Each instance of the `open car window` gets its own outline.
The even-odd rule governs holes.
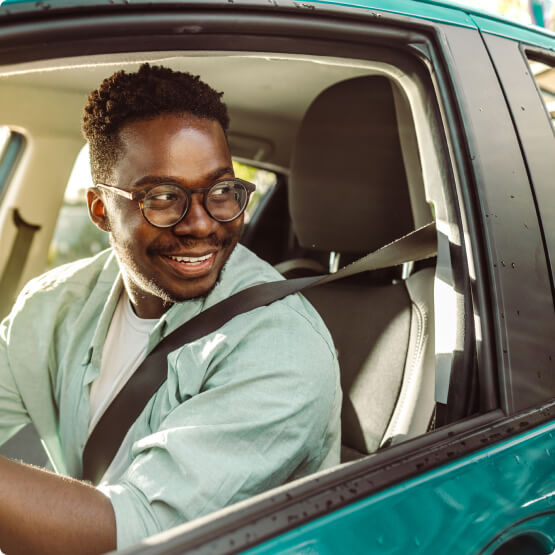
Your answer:
[[[473,327],[480,321],[464,315],[473,311],[468,276],[470,253],[464,244],[456,196],[456,180],[440,104],[426,62],[417,56],[376,47],[365,59],[296,53],[214,53],[176,52],[141,54],[139,59],[197,73],[224,93],[231,114],[230,147],[240,158],[237,173],[261,182],[257,200],[267,197],[249,222],[245,244],[276,265],[301,259],[296,273],[318,267],[331,271],[434,220],[438,231],[438,257],[367,275],[367,287],[350,284],[356,291],[352,300],[335,291],[306,295],[320,309],[352,302],[359,307],[360,328],[368,327],[372,340],[338,346],[340,361],[346,350],[358,351],[343,385],[346,402],[343,429],[346,457],[361,457],[389,445],[426,433],[429,428],[479,412],[476,349],[463,348],[480,336]],[[16,96],[23,124],[32,136],[40,128],[40,140],[61,116],[60,102],[71,107],[63,114],[63,129],[37,148],[53,167],[63,166],[57,143],[79,143],[79,107],[95,84],[114,69],[135,70],[140,62],[117,55],[49,60],[15,66],[3,81],[5,92]],[[108,245],[105,238],[87,220],[83,194],[88,184],[82,170],[87,155],[82,151],[65,193],[59,178],[61,167],[48,178],[49,203],[61,206],[53,238],[45,264],[51,267],[82,255],[92,255]],[[24,118],[44,89],[48,91],[40,121]],[[352,322],[353,314],[342,313],[327,324],[338,333]],[[458,379],[457,407],[447,410],[453,371]],[[21,193],[21,203],[36,207],[32,180]],[[44,229],[41,240],[53,229],[57,219],[38,214]],[[38,258],[25,273],[41,271],[45,263]],[[384,320],[365,317],[373,312],[389,314]],[[389,368],[390,382],[381,390],[385,369]],[[328,124],[322,118],[331,111],[335,114]],[[64,171],[70,174],[69,152]]]
[[[530,66],[533,76],[543,100],[547,111],[554,126],[555,124],[555,67],[551,64],[546,63],[543,61],[531,59],[530,62]]]

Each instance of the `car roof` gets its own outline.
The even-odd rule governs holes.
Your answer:
[[[341,4],[346,7],[362,7],[384,11],[424,17],[428,19],[439,18],[440,10],[447,10],[464,14],[480,16],[528,29],[554,36],[555,34],[547,29],[516,22],[493,12],[453,0],[341,0]],[[153,6],[151,0],[123,0],[119,3],[112,0],[4,0],[0,4],[2,8],[10,7],[12,11],[18,5],[26,11],[43,12],[59,9],[107,7],[108,6],[114,7]],[[204,0],[194,2],[195,7],[204,4],[229,4],[228,0]],[[296,3],[291,0],[275,0],[272,5],[285,8],[290,7]],[[191,0],[172,0],[163,2],[163,6],[192,4]],[[243,3],[253,5],[268,6],[268,2],[264,0],[248,0]],[[315,3],[337,3],[332,0],[308,0]],[[233,3],[241,5],[241,0]]]
[[[272,9],[293,8],[330,4],[347,8],[362,8],[403,15],[467,27],[480,27],[483,31],[526,42],[539,42],[551,49],[555,49],[551,41],[555,38],[555,33],[547,29],[533,25],[528,25],[510,20],[500,15],[460,2],[448,0],[311,0],[301,3],[295,0],[235,0],[231,3],[233,8],[249,7],[266,9],[271,13]],[[50,14],[61,11],[73,11],[122,10],[170,8],[190,6],[197,8],[205,6],[230,8],[230,0],[166,0],[157,4],[149,0],[3,0],[0,4],[0,18],[41,13]]]

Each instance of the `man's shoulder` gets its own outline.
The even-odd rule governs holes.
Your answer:
[[[16,311],[22,304],[26,304],[32,299],[46,301],[51,298],[58,298],[68,295],[75,297],[88,297],[93,289],[101,282],[112,283],[118,274],[118,265],[110,248],[92,257],[78,260],[52,269],[28,282],[20,294],[14,307]]]
[[[234,250],[222,272],[221,280],[222,290],[219,295],[230,295],[248,287],[261,283],[273,281],[284,280],[283,276],[267,262],[260,258],[253,252],[239,243]]]
[[[258,325],[269,330],[276,331],[277,325],[283,338],[292,335],[308,338],[316,334],[326,343],[331,352],[335,352],[331,336],[319,313],[301,293],[289,295],[278,301],[251,311],[243,316],[242,320],[249,320],[256,321]],[[269,264],[261,259],[244,246],[238,245],[230,259],[231,264],[226,270],[231,283],[227,283],[226,292],[228,296],[236,292],[261,283],[284,280],[283,276]]]

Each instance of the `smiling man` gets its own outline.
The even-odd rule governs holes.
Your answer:
[[[341,401],[336,356],[329,333],[313,308],[299,294],[235,317],[213,333],[178,348],[167,357],[167,379],[133,423],[97,488],[83,480],[83,448],[105,411],[147,355],[168,334],[209,307],[249,286],[281,278],[271,267],[239,244],[244,210],[254,186],[234,177],[226,135],[228,116],[220,95],[195,76],[145,64],[135,73],[117,72],[90,95],[82,128],[90,144],[92,174],[96,185],[87,195],[91,220],[109,235],[111,248],[95,257],[56,269],[28,284],[0,328],[0,441],[4,441],[30,420],[35,424],[59,475],[0,458],[0,548],[9,553],[97,553],[134,544],[145,537],[289,481],[339,462],[339,417]]]
[[[137,315],[141,318],[158,318],[173,304],[208,294],[214,286],[225,263],[237,244],[243,224],[242,214],[253,186],[235,179],[228,147],[221,124],[217,121],[204,119],[190,114],[163,114],[154,119],[130,122],[117,135],[125,154],[113,167],[112,178],[119,186],[98,184],[97,188],[105,192],[102,196],[92,189],[88,194],[92,218],[98,227],[110,233],[111,243],[119,263],[126,288]],[[119,217],[108,216],[117,213]]]

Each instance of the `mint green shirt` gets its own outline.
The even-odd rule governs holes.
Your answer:
[[[148,536],[302,476],[339,463],[341,394],[337,360],[330,335],[317,313],[303,297],[297,294],[232,319],[216,332],[184,346],[168,355],[168,380],[151,399],[127,435],[99,487],[110,498],[116,515],[118,548],[127,547]],[[31,420],[36,427],[57,473],[81,477],[81,459],[88,433],[90,385],[99,374],[104,339],[123,286],[118,264],[110,249],[93,258],[66,265],[31,281],[20,295],[12,311],[0,326],[0,445]],[[239,244],[223,269],[219,282],[207,297],[176,304],[161,317],[149,336],[149,350],[174,329],[208,307],[252,284],[280,279],[278,272]]]

